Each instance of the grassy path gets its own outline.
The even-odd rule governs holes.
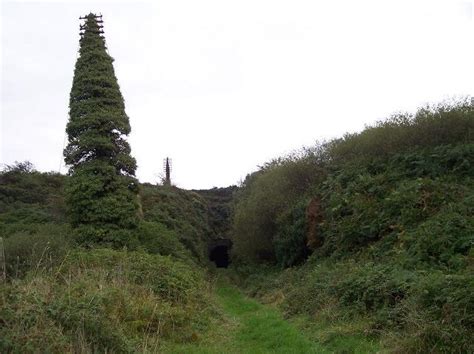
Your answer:
[[[229,323],[224,326],[216,326],[216,330],[211,333],[208,338],[204,338],[197,343],[193,344],[180,345],[172,348],[168,348],[167,352],[174,353],[280,353],[326,353],[323,348],[310,341],[295,327],[283,319],[278,311],[246,297],[235,288],[221,281],[216,288],[216,294],[225,314],[229,319]]]

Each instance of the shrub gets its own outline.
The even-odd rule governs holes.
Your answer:
[[[397,155],[390,159],[373,161],[369,164],[347,164],[344,169],[333,171],[319,187],[324,211],[324,219],[320,227],[324,237],[324,246],[317,252],[324,257],[328,255],[343,257],[364,251],[369,246],[381,257],[379,245],[394,247],[404,243],[407,236],[414,233],[416,229],[439,213],[447,208],[455,209],[460,208],[464,210],[461,214],[467,223],[469,213],[473,187],[471,179],[465,176],[465,168],[470,165],[467,159],[473,159],[468,155],[472,145],[462,147],[456,146],[447,146],[432,150],[423,150],[410,153],[410,157]],[[412,163],[404,164],[408,161],[419,161],[414,168]],[[386,240],[393,240],[390,245]],[[452,159],[447,156],[457,156]],[[454,228],[450,232],[457,232]],[[454,233],[451,237],[458,237]],[[459,230],[462,234],[462,226]]]
[[[182,259],[191,259],[191,252],[185,248],[183,244],[179,240],[175,231],[170,230],[163,225],[158,223],[144,221],[140,223],[139,227],[137,231],[140,245],[144,247],[146,251],[152,254],[157,254],[165,256],[170,255]]]
[[[398,306],[406,297],[411,287],[415,284],[416,274],[391,264],[387,265],[349,261],[329,262],[330,261],[318,262],[311,261],[301,268],[286,272],[281,276],[280,285],[285,291],[285,298],[284,307],[286,312],[290,314],[307,314],[318,316],[329,307],[333,309],[332,317],[337,320],[363,315],[374,314],[386,308],[392,308]]]
[[[140,193],[145,221],[160,224],[176,233],[178,239],[184,247],[190,251],[192,256],[203,263],[207,260],[207,245],[211,235],[211,231],[209,225],[209,213],[207,204],[203,198],[194,192],[186,191],[175,188],[155,186],[147,184],[142,186]]]
[[[398,153],[404,153],[417,148],[432,147],[449,144],[470,143],[474,142],[474,110],[467,98],[458,102],[451,103],[447,102],[422,108],[415,114],[397,114],[384,121],[379,121],[375,125],[366,127],[361,133],[347,134],[342,138],[334,141],[327,145],[332,161],[347,162],[353,160],[369,160],[373,158],[388,157]]]
[[[406,298],[408,292],[413,285],[417,275],[410,272],[394,266],[391,264],[387,265],[370,263],[366,263],[355,267],[339,282],[335,286],[335,291],[341,305],[351,307],[357,309],[363,313],[373,312],[381,309],[385,307],[393,307],[399,304],[402,300]]]
[[[136,249],[139,245],[137,233],[137,229],[123,229],[113,224],[108,225],[81,225],[74,228],[72,232],[75,242],[86,248],[95,247],[100,244],[103,247],[110,247],[118,249],[123,248],[132,249]]]
[[[417,263],[424,263],[431,266],[442,266],[457,269],[461,269],[465,267],[465,257],[474,245],[474,219],[470,216],[474,215],[474,205],[455,203],[445,206],[441,211],[402,236],[401,239],[403,246],[407,251],[406,264],[413,265]]]
[[[307,201],[302,199],[292,210],[287,210],[284,214],[280,215],[277,221],[277,233],[273,241],[273,245],[275,250],[276,259],[279,265],[283,267],[287,267],[297,265],[305,261],[309,254],[309,250],[307,246],[307,234],[306,213]]]
[[[424,353],[429,352],[447,352],[470,353],[474,351],[473,337],[474,325],[474,276],[472,272],[468,272],[457,274],[444,274],[440,272],[433,272],[420,278],[416,287],[413,287],[410,299],[406,302],[404,314],[405,330],[395,336],[395,344],[402,348],[406,352]]]
[[[70,236],[70,229],[67,225],[46,224],[38,226],[30,232],[24,231],[19,231],[12,234],[4,240],[5,256],[7,275],[10,277],[23,277],[29,270],[34,270],[38,271],[46,269],[51,269],[62,262],[65,256],[70,249],[72,244]]]
[[[30,163],[26,162],[11,166],[7,166],[4,170],[0,172],[0,224],[31,223],[64,222],[65,218],[65,211],[62,193],[65,177],[56,173],[42,173],[35,171]]]
[[[62,264],[60,269],[61,273],[71,276],[90,273],[94,275],[103,272],[112,280],[116,276],[129,282],[137,284],[145,284],[156,293],[169,300],[180,301],[185,301],[193,290],[199,288],[199,284],[198,279],[203,275],[198,272],[193,270],[188,266],[178,261],[171,258],[157,255],[151,255],[141,252],[134,252],[114,251],[107,249],[97,249],[92,251],[76,251],[70,254]],[[193,296],[199,296],[195,292]]]
[[[233,227],[234,246],[233,251],[235,257],[254,261],[269,260],[275,260],[275,251],[273,245],[273,240],[278,231],[277,219],[292,209],[305,194],[309,192],[312,184],[323,178],[324,170],[316,161],[315,156],[310,152],[305,152],[304,157],[294,156],[274,161],[253,174],[248,176],[244,182],[241,191],[236,197],[236,202],[234,210]]]

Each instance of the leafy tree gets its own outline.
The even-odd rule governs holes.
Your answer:
[[[125,112],[124,102],[113,68],[113,59],[107,52],[101,24],[101,18],[91,13],[86,16],[81,35],[79,57],[76,63],[72,88],[70,95],[70,119],[67,125],[68,144],[64,152],[66,164],[70,167],[69,172],[71,176],[66,187],[66,198],[69,209],[70,221],[74,227],[80,227],[84,242],[111,243],[121,245],[125,242],[124,232],[136,228],[138,221],[138,204],[137,199],[138,183],[135,178],[136,160],[130,155],[131,150],[126,138],[131,130],[128,117]]]

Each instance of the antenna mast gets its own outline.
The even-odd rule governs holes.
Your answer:
[[[164,185],[171,186],[171,180],[170,176],[172,168],[172,161],[170,158],[166,157],[163,161],[163,168],[165,176],[164,183]]]
[[[86,23],[89,18],[94,18],[97,26],[96,28],[89,28],[89,31],[100,35],[104,34],[103,27],[103,23],[102,14],[97,15],[92,13],[86,16],[80,16],[79,19],[85,21],[84,24],[80,24],[80,35],[82,39],[86,31],[87,27]]]

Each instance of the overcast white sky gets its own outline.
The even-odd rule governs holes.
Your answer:
[[[68,113],[68,102],[78,47],[79,16],[92,12],[103,13],[105,34],[132,127],[129,140],[138,163],[137,175],[141,181],[156,182],[161,171],[163,158],[169,155],[173,160],[173,182],[183,188],[206,188],[235,184],[260,165],[272,158],[322,139],[327,139],[355,131],[396,111],[412,111],[421,105],[452,97],[474,94],[474,33],[472,1],[394,0],[337,0],[156,0],[152,2],[1,1],[1,86],[0,163],[28,160],[43,171],[66,171],[61,159]]]

